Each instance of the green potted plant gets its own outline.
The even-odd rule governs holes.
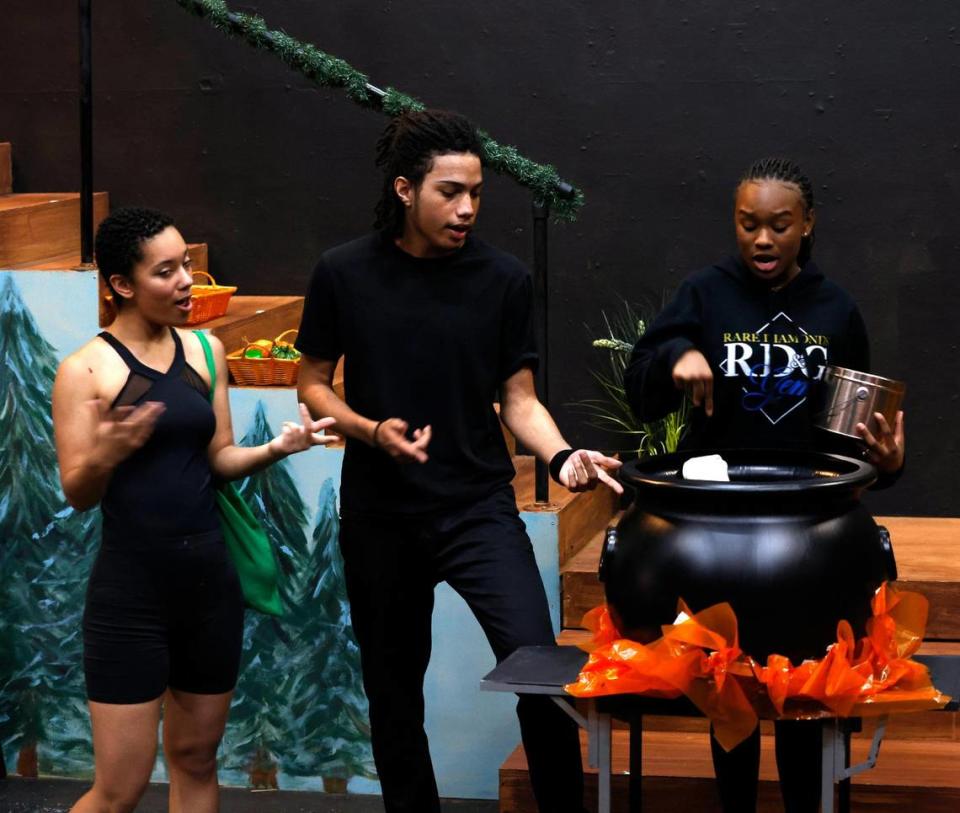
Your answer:
[[[635,417],[627,401],[624,385],[624,375],[634,345],[646,330],[649,320],[640,314],[640,309],[623,299],[620,309],[611,316],[603,311],[604,335],[592,339],[592,347],[607,353],[607,363],[591,371],[602,392],[601,397],[580,401],[575,405],[587,414],[592,425],[610,432],[618,438],[618,450],[622,456],[644,457],[676,451],[685,429],[689,407],[685,398],[679,409],[656,421],[642,422]],[[596,335],[588,325],[589,334]]]

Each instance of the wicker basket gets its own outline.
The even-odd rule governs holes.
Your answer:
[[[249,342],[241,349],[227,354],[227,363],[230,374],[236,384],[250,386],[268,386],[273,385],[290,386],[296,383],[300,366],[300,359],[278,359],[272,356],[260,358],[247,358],[244,353],[254,344]],[[275,338],[274,343],[282,342],[289,333],[297,334],[296,328],[286,331]]]
[[[193,276],[202,275],[209,279],[210,284],[193,285],[191,292],[193,299],[193,305],[187,321],[188,325],[195,325],[225,315],[227,310],[230,298],[237,290],[237,286],[229,286],[217,285],[213,277],[207,272],[198,270],[193,272]]]

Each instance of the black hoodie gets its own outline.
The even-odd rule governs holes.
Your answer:
[[[857,445],[814,428],[822,376],[828,364],[869,371],[869,351],[866,330],[861,314],[850,296],[824,276],[811,260],[783,289],[774,290],[753,275],[739,258],[731,257],[687,277],[673,299],[636,344],[625,377],[626,397],[640,420],[654,420],[679,407],[683,395],[673,384],[672,371],[678,359],[688,350],[695,347],[707,358],[714,375],[714,414],[709,419],[702,408],[693,410],[682,447],[695,449],[754,448],[812,448],[855,455]]]

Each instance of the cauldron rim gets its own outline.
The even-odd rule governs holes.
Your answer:
[[[719,449],[715,450],[691,450],[639,459],[625,463],[620,472],[620,479],[634,488],[655,489],[658,493],[732,495],[740,494],[789,495],[844,491],[859,491],[877,480],[876,468],[866,461],[840,455],[805,450],[745,449]],[[688,458],[718,453],[730,464],[736,466],[750,463],[769,466],[782,465],[805,466],[826,471],[833,471],[833,476],[811,477],[769,482],[734,482],[683,480],[678,476],[683,464]]]

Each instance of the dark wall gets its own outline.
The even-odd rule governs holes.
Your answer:
[[[871,331],[876,372],[908,380],[909,467],[899,486],[873,505],[887,513],[957,515],[960,284],[953,278],[960,234],[955,222],[960,183],[960,9],[954,1],[693,2],[682,0],[606,3],[566,0],[549,3],[266,0],[253,7],[270,24],[346,59],[377,82],[468,114],[501,141],[513,143],[531,157],[551,163],[586,192],[588,204],[575,224],[552,228],[550,386],[556,415],[573,442],[608,443],[565,404],[595,394],[587,369],[604,361],[589,345],[585,322],[598,326],[601,310],[616,308],[619,297],[656,302],[686,274],[732,248],[731,190],[740,172],[757,156],[778,152],[798,159],[815,182],[819,214],[816,256],[827,273],[857,298]],[[94,5],[96,187],[110,191],[113,205],[150,204],[173,212],[189,239],[209,242],[213,273],[249,293],[300,293],[319,252],[366,229],[378,188],[371,150],[385,119],[355,107],[339,93],[315,89],[276,60],[224,36],[166,0],[99,0]],[[0,138],[15,142],[15,191],[78,188],[75,4],[42,0],[3,0],[4,46],[0,51]],[[530,261],[530,195],[509,180],[489,177],[482,218],[482,235]]]

